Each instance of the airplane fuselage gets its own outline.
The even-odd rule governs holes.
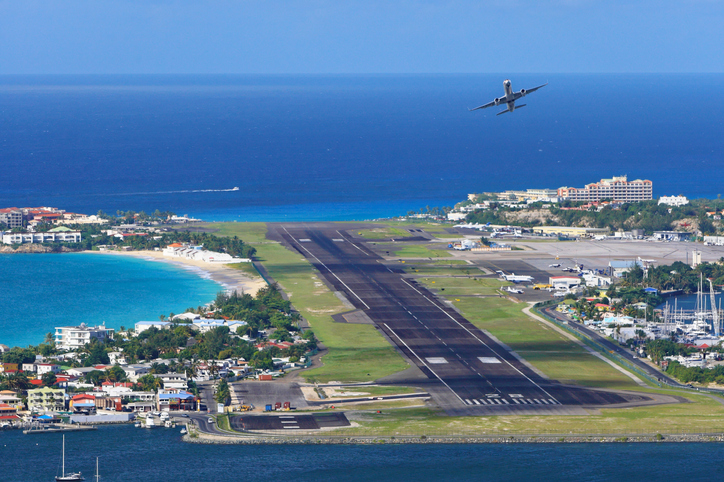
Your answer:
[[[504,96],[496,99],[496,105],[501,105],[505,104],[508,112],[514,111],[516,107],[515,105],[515,101],[523,96],[525,91],[519,92],[513,92],[512,87],[511,81],[506,79],[503,84],[504,84]]]

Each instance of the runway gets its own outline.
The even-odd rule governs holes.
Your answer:
[[[414,364],[429,378],[438,382],[442,390],[430,391],[438,403],[449,412],[460,413],[461,408],[469,409],[465,413],[531,412],[556,413],[556,409],[590,406],[615,405],[646,401],[645,396],[564,386],[540,377],[503,347],[422,286],[403,277],[401,272],[381,264],[382,258],[369,249],[363,240],[357,240],[344,231],[348,226],[330,223],[311,224],[270,224],[270,237],[278,238],[305,256],[320,272],[333,289],[344,293],[348,300],[371,319],[379,330]]]

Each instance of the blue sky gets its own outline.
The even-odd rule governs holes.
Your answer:
[[[552,73],[643,72],[724,72],[724,0],[454,0],[196,0],[0,0],[0,74],[158,73],[430,73],[548,72]]]

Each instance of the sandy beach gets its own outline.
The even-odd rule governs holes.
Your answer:
[[[243,271],[228,266],[223,264],[213,264],[195,260],[164,256],[160,251],[84,251],[88,253],[105,255],[128,256],[144,259],[164,262],[177,265],[184,269],[189,270],[197,274],[201,277],[210,279],[220,284],[228,291],[234,291],[248,293],[254,296],[260,288],[267,286],[266,282],[260,277],[253,277]]]

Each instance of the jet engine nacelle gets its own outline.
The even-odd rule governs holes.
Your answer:
[[[497,107],[500,103],[501,99],[499,98],[495,98],[494,101],[494,102]]]
[[[520,89],[522,90],[520,92],[522,96],[525,96],[527,93],[528,92],[524,89]]]

